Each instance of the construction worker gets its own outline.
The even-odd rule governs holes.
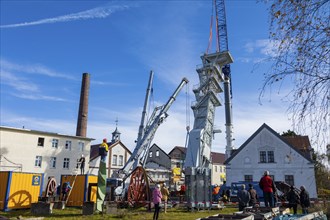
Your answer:
[[[106,162],[106,158],[108,153],[108,147],[107,140],[108,139],[104,138],[102,143],[99,147],[99,153],[101,157],[101,161],[102,161]]]
[[[219,198],[219,194],[220,188],[216,183],[215,186],[214,186],[212,191],[213,199],[214,202],[218,202]]]
[[[62,186],[62,201],[66,201],[68,197],[68,195],[69,191],[73,188],[70,186],[70,182],[64,182]]]
[[[84,173],[85,162],[85,158],[83,154],[82,154],[80,159],[78,161],[80,164],[80,168],[82,176]]]

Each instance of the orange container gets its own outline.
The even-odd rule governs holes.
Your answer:
[[[86,174],[88,175],[62,175],[61,178],[61,186],[66,182],[70,182],[70,186],[72,187],[71,192],[69,192],[69,198],[68,198],[66,206],[82,206],[84,201],[92,201],[96,202],[97,194],[97,176]]]

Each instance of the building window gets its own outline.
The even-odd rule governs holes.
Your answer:
[[[84,150],[85,145],[84,142],[78,142],[78,146],[80,151],[83,152]]]
[[[159,157],[159,150],[157,150],[156,153],[156,157]]]
[[[113,155],[112,161],[112,165],[118,166],[117,165],[117,155]]]
[[[35,163],[35,167],[37,167],[41,168],[42,160],[42,156],[36,156]]]
[[[44,138],[40,137],[38,139],[38,146],[39,146],[43,147],[44,145]]]
[[[71,150],[71,148],[72,142],[68,140],[67,140],[65,145],[65,149]]]
[[[215,166],[215,172],[217,172],[217,166]]]
[[[118,160],[119,166],[123,166],[123,156],[121,155],[119,155],[119,162]]]
[[[222,166],[218,167],[220,168],[219,171],[222,172],[224,172],[222,170]]]
[[[285,175],[285,183],[289,184],[290,186],[294,185],[294,176],[292,175]]]
[[[274,151],[267,151],[268,157],[268,163],[274,163],[275,162],[274,159]]]
[[[64,158],[63,167],[64,168],[69,169],[69,167],[70,159],[68,158]]]
[[[151,159],[152,155],[152,151],[149,152],[149,156]]]
[[[266,151],[260,151],[260,163],[266,163]]]
[[[54,148],[58,148],[58,141],[60,140],[56,139],[53,139],[52,142],[52,147]]]
[[[248,182],[252,182],[253,180],[253,176],[251,175],[244,175],[244,181]]]
[[[261,151],[259,152],[260,158],[260,163],[273,163],[275,162],[274,157],[274,151]]]
[[[50,162],[50,168],[56,168],[56,157],[51,157]]]

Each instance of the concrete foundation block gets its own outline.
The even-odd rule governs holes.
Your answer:
[[[93,202],[84,202],[83,205],[82,210],[82,214],[85,215],[93,215],[95,210],[95,203]]]
[[[108,202],[104,202],[105,212],[107,214],[114,214],[118,213],[118,206],[116,202],[110,201],[106,201]]]
[[[58,202],[54,202],[54,204],[53,208],[56,209],[63,209],[61,210],[65,209],[65,201],[56,201]]]
[[[52,212],[53,207],[53,203],[42,202],[38,202],[36,203],[32,203],[31,206],[31,213],[35,215],[50,215]]]

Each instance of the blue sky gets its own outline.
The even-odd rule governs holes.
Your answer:
[[[87,72],[91,74],[91,80],[87,136],[96,139],[93,144],[98,143],[106,136],[109,140],[116,126],[116,118],[122,141],[131,151],[135,146],[134,141],[137,136],[150,69],[155,72],[152,106],[164,104],[185,76],[189,79],[189,102],[196,100],[192,92],[193,86],[199,83],[195,67],[201,63],[200,56],[205,52],[208,42],[211,11],[211,1],[75,1],[14,1],[1,1],[1,61],[1,95],[1,125],[75,135],[79,102],[82,73]],[[282,100],[290,88],[283,85],[281,91],[274,90],[263,98],[260,105],[258,98],[263,79],[264,68],[258,68],[252,73],[255,64],[271,52],[272,45],[268,40],[268,15],[266,5],[252,0],[226,0],[226,6],[229,46],[234,62],[231,66],[233,93],[233,119],[235,143],[236,149],[245,142],[264,122],[279,133],[292,129],[286,109],[288,104]],[[168,152],[175,146],[184,146],[186,131],[186,88],[184,88],[168,112],[169,116],[157,131],[154,142]],[[219,107],[216,113],[215,125],[224,132],[215,135],[212,151],[225,152],[225,122],[224,107]],[[190,126],[193,127],[193,114],[188,105],[190,112]]]

